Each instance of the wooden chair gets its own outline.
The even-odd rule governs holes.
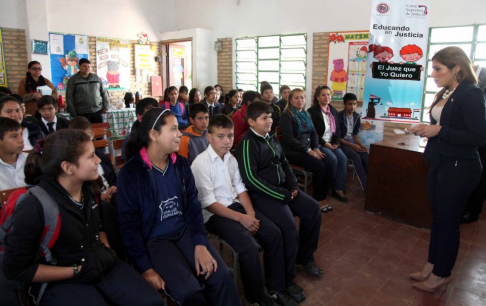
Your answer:
[[[106,139],[109,137],[111,137],[111,131],[107,130],[109,129],[105,127],[100,127],[98,128],[93,128],[93,134],[95,139]]]
[[[125,162],[121,157],[121,153],[122,145],[124,139],[118,139],[116,140],[110,141],[109,147],[111,158],[111,160],[115,162],[114,163],[116,173],[119,173],[120,170],[123,166]]]
[[[103,127],[108,129],[110,128],[110,124],[108,123],[94,123],[90,126],[92,126],[92,129],[100,128],[104,128]]]
[[[299,184],[299,185],[303,190],[307,194],[307,190],[312,178],[312,173],[308,171],[307,171],[302,167],[294,165],[291,164],[291,167],[295,175],[299,177],[303,177],[304,181],[303,184]],[[276,130],[276,138],[281,144],[283,140],[283,136],[281,135],[281,131],[280,127],[276,127],[275,132]]]
[[[16,188],[4,190],[0,191],[0,208],[4,206],[7,202],[8,199],[11,194],[20,188],[24,188],[25,187],[21,187],[17,188]]]

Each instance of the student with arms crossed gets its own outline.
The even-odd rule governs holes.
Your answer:
[[[212,117],[209,123],[208,134],[209,148],[198,156],[191,167],[195,178],[200,200],[207,229],[223,238],[239,255],[239,259],[246,300],[252,305],[276,305],[274,301],[265,296],[259,257],[259,247],[256,238],[264,248],[266,274],[268,278],[267,286],[270,294],[280,305],[298,305],[285,291],[285,263],[282,236],[278,227],[264,215],[254,208],[240,176],[236,159],[230,152],[234,136],[233,123],[227,116],[219,114]]]
[[[197,198],[197,192],[192,173],[186,159],[177,155],[181,136],[176,118],[171,111],[154,108],[145,113],[136,133],[132,133],[127,148],[128,161],[119,173],[117,188],[117,202],[121,234],[134,265],[151,285],[158,290],[164,290],[181,305],[242,305],[228,270],[215,248],[206,238],[201,206]],[[133,159],[130,152],[135,152]]]
[[[267,217],[276,224],[281,231],[284,242],[287,293],[298,302],[305,300],[305,291],[294,282],[295,272],[295,267],[294,263],[301,264],[306,272],[316,276],[322,275],[323,270],[315,262],[313,255],[317,248],[321,221],[321,216],[318,203],[308,195],[299,191],[296,179],[280,145],[274,135],[269,135],[272,124],[272,109],[269,104],[262,102],[254,102],[247,108],[247,116],[250,129],[242,139],[237,148],[235,153],[242,178],[249,192],[253,205]],[[298,232],[293,215],[300,217],[300,229]]]
[[[361,123],[359,114],[355,112],[357,105],[357,98],[353,93],[348,93],[343,96],[344,110],[338,113],[339,123],[340,125],[341,149],[348,159],[352,159],[354,167],[363,190],[366,190],[367,180],[367,175],[369,160],[369,155],[366,146],[363,145],[358,135]]]

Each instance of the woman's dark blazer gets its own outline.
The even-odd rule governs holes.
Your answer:
[[[444,106],[441,114],[440,121],[441,128],[438,135],[429,139],[424,154],[426,161],[432,161],[433,164],[439,162],[440,158],[438,155],[445,157],[463,159],[479,159],[478,151],[478,147],[484,144],[486,140],[486,123],[485,98],[480,88],[466,80],[460,83]],[[430,114],[430,120],[432,125],[438,124],[437,122]]]
[[[302,126],[302,131],[301,135],[298,135],[298,123],[294,116],[289,112],[291,111],[287,110],[282,113],[280,120],[280,127],[282,135],[282,141],[281,145],[284,152],[285,156],[297,156],[302,154],[307,153],[308,149],[315,149],[319,148],[319,143],[317,138],[318,136],[313,126],[310,130],[307,126]]]
[[[321,146],[325,146],[326,141],[322,138],[326,129],[326,128],[323,116],[320,105],[314,105],[308,109],[308,112],[314,125],[314,126],[319,138],[319,142]],[[331,137],[331,143],[335,145],[340,145],[340,127],[338,117],[338,112],[334,107],[329,104],[330,111],[334,117],[335,121],[336,129],[335,133]]]

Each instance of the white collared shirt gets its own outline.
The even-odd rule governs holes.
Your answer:
[[[191,168],[194,175],[196,185],[198,192],[198,197],[203,209],[217,202],[227,207],[233,203],[238,202],[237,195],[247,190],[241,178],[236,158],[228,152],[224,156],[224,160],[220,158],[210,144],[208,149],[197,156],[192,164]],[[204,222],[206,222],[213,214],[205,209],[203,210]]]
[[[24,147],[23,151],[28,151],[33,149],[33,147],[30,142],[28,138],[29,136],[29,132],[27,127],[25,127],[22,132],[22,135],[24,143]]]
[[[47,124],[50,123],[42,117],[41,118],[41,119],[44,125],[46,126],[47,130],[49,130],[49,128]],[[52,122],[54,123],[53,126],[54,131],[56,131],[57,117],[58,116],[54,116],[54,120]]]
[[[4,161],[0,159],[0,190],[4,190],[26,186],[24,172],[24,167],[28,153],[23,152],[18,155],[17,161],[13,164],[8,164],[4,162]]]
[[[261,135],[255,131],[255,130],[250,127],[250,128],[257,136],[267,139],[269,137],[269,133],[265,133],[267,134],[265,136]]]

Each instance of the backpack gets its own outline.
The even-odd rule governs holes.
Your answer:
[[[47,263],[53,265],[57,265],[57,260],[52,256],[51,249],[54,245],[59,235],[61,224],[61,219],[58,205],[46,191],[41,186],[35,186],[30,188],[21,188],[13,193],[8,199],[7,203],[2,209],[0,217],[0,256],[3,262],[3,242],[6,235],[12,226],[13,219],[12,214],[17,206],[22,204],[28,193],[34,195],[42,205],[44,214],[44,228],[39,245],[39,255],[45,258]],[[10,280],[6,280],[0,267],[0,277],[2,280],[0,287],[5,286],[11,288],[22,288],[22,283]],[[36,302],[38,304],[47,285],[46,281],[41,287]],[[15,291],[6,291],[11,294]],[[4,291],[1,287],[0,291]]]
[[[179,107],[180,105],[181,113],[181,117],[184,118],[184,111],[185,113],[184,106],[181,104],[183,103],[178,102]],[[170,110],[170,102],[166,101],[164,105],[165,105],[165,109]]]

